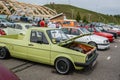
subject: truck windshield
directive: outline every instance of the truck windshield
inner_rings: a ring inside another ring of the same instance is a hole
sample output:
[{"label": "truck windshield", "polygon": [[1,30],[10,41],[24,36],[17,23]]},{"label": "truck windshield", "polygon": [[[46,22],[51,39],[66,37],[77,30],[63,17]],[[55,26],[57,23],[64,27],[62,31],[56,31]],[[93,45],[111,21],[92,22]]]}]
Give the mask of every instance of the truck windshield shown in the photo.
[{"label": "truck windshield", "polygon": [[59,43],[60,42],[68,39],[68,37],[65,33],[58,29],[54,30],[47,30],[47,33],[53,44],[54,43]]}]

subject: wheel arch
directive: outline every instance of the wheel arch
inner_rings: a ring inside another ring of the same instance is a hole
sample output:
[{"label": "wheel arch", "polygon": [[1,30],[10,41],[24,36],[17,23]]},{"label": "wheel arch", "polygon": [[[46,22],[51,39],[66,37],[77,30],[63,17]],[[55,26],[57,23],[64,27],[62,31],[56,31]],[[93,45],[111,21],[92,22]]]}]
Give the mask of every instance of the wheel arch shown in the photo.
[{"label": "wheel arch", "polygon": [[64,58],[70,61],[73,67],[75,67],[74,62],[74,61],[70,56],[66,55],[59,55],[61,56],[57,56],[54,61],[54,66],[55,64],[55,62],[60,58]]},{"label": "wheel arch", "polygon": [[98,47],[97,43],[93,41],[89,41],[88,44],[93,43],[97,44],[96,45],[96,47]]}]

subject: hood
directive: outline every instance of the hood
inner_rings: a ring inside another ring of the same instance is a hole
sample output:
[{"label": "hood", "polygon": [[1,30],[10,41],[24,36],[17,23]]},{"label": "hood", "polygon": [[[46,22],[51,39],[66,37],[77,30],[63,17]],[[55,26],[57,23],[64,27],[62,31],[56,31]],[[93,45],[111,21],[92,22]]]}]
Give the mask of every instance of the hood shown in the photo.
[{"label": "hood", "polygon": [[78,36],[77,36],[73,38],[63,41],[60,42],[59,45],[60,46],[71,43],[72,42],[79,38],[85,36],[90,35],[92,34],[83,34]]},{"label": "hood", "polygon": [[95,34],[102,36],[110,37],[114,36],[112,34],[103,32],[95,32]]},{"label": "hood", "polygon": [[108,38],[97,35],[92,35],[90,36],[93,40],[93,38],[103,40],[108,40],[106,39]]}]

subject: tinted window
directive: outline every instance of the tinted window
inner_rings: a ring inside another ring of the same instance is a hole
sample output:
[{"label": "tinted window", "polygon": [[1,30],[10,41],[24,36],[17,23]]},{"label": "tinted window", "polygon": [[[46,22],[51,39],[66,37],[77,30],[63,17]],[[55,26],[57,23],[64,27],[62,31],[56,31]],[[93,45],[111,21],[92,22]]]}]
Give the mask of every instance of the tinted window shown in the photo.
[{"label": "tinted window", "polygon": [[70,34],[70,29],[68,28],[62,28],[62,31],[66,34]]},{"label": "tinted window", "polygon": [[94,29],[92,28],[88,28],[88,29],[90,32],[94,32]]},{"label": "tinted window", "polygon": [[25,28],[28,29],[33,27],[34,26],[26,25],[25,24]]},{"label": "tinted window", "polygon": [[70,21],[64,21],[63,24],[70,24]]},{"label": "tinted window", "polygon": [[20,29],[21,31],[22,27],[22,26],[17,24],[18,25],[15,25],[16,30],[17,29]]},{"label": "tinted window", "polygon": [[80,35],[80,31],[78,29],[74,29],[74,27],[71,31],[71,34],[74,35]]},{"label": "tinted window", "polygon": [[44,34],[45,33],[43,33],[39,31],[31,31],[31,35],[30,42],[39,43],[39,41],[43,43],[44,44],[49,44]]}]

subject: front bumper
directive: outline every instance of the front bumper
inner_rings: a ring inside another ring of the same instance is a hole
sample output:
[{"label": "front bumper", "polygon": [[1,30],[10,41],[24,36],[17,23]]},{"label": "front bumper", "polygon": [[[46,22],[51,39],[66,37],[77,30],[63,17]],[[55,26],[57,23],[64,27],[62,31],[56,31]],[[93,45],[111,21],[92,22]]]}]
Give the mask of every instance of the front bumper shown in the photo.
[{"label": "front bumper", "polygon": [[77,62],[74,63],[76,67],[87,67],[91,66],[94,62],[94,60],[95,62],[98,55],[99,54],[95,53],[94,57],[85,63],[81,63]]},{"label": "front bumper", "polygon": [[103,49],[109,49],[110,47],[110,45],[108,44],[97,44],[97,48],[102,50]]}]

